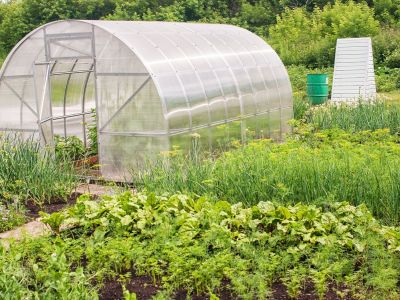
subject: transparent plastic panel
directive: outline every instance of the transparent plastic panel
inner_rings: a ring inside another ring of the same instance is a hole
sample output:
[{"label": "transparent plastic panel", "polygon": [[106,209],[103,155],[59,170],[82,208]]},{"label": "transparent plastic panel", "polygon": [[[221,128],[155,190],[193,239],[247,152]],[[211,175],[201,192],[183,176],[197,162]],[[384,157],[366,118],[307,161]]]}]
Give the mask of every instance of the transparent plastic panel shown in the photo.
[{"label": "transparent plastic panel", "polygon": [[32,76],[27,78],[13,78],[3,79],[0,86],[0,127],[10,129],[14,128],[25,129],[32,129],[37,128],[37,109],[34,91],[33,80]]},{"label": "transparent plastic panel", "polygon": [[52,115],[50,89],[50,80],[51,64],[39,64],[34,66],[34,82],[35,86],[37,103],[37,107],[39,126],[39,130],[41,131],[42,135],[41,135],[45,143],[52,144],[53,138],[53,130],[52,125],[53,123],[51,119]]},{"label": "transparent plastic panel", "polygon": [[260,139],[265,139],[269,137],[270,137],[270,130],[269,113],[264,113],[252,118],[253,119],[254,119],[257,125],[255,138]]},{"label": "transparent plastic panel", "polygon": [[46,34],[51,34],[70,33],[91,33],[92,31],[92,27],[89,23],[80,21],[66,20],[68,21],[63,21],[55,22],[51,23],[46,26]]},{"label": "transparent plastic panel", "polygon": [[258,121],[259,121],[257,117],[252,116],[243,120],[243,124],[245,127],[246,142],[251,141],[257,138],[257,135],[258,129],[260,125]]},{"label": "transparent plastic panel", "polygon": [[186,94],[182,87],[181,83],[174,73],[169,75],[157,77],[156,79],[159,87],[162,92],[162,96],[165,102],[166,110],[166,118],[169,123],[169,126],[172,131],[188,130],[191,126],[191,113],[190,108]]},{"label": "transparent plastic panel", "polygon": [[[68,83],[66,94],[66,102],[65,100],[66,108],[66,115],[74,114],[82,112],[82,105],[84,89],[85,89],[86,79],[89,74],[87,73],[78,73],[72,74]],[[88,107],[85,108],[88,109]]]},{"label": "transparent plastic panel", "polygon": [[116,118],[118,114],[129,102],[135,98],[137,92],[139,92],[143,86],[147,84],[148,80],[148,76],[118,76],[106,77],[102,76],[97,78],[98,97],[99,103],[98,111],[100,126],[101,128],[108,125],[112,118]]},{"label": "transparent plastic panel", "polygon": [[230,122],[227,124],[229,133],[229,142],[237,145],[242,139],[242,131],[243,133],[242,126],[242,121],[232,121],[234,122]]},{"label": "transparent plastic panel", "polygon": [[146,166],[146,164],[157,159],[161,152],[170,150],[168,137],[137,137],[105,135],[104,134],[100,136],[99,143],[100,147],[99,151],[101,156],[100,159],[100,167],[102,175],[107,179],[121,181],[130,180],[132,172],[143,170]]},{"label": "transparent plastic panel", "polygon": [[40,29],[30,36],[22,43],[18,46],[16,50],[11,52],[8,57],[3,66],[4,70],[4,76],[8,76],[33,75],[33,62],[38,61],[45,62],[44,37],[43,31],[44,30]]},{"label": "transparent plastic panel", "polygon": [[211,146],[214,152],[215,151],[223,151],[229,148],[230,147],[229,128],[229,123],[213,126],[210,128],[211,136]]},{"label": "transparent plastic panel", "polygon": [[227,119],[237,118],[241,116],[241,103],[238,96],[238,91],[232,76],[231,72],[229,72],[227,68],[223,70],[216,70],[215,72],[222,86],[223,91],[226,103],[227,111]]},{"label": "transparent plastic panel", "polygon": [[17,128],[21,128],[21,114],[22,104],[17,96],[2,82],[0,86],[0,107],[1,105],[0,114],[0,126],[3,130]]},{"label": "transparent plastic panel", "polygon": [[51,76],[51,82],[50,84],[51,88],[51,92],[52,108],[53,116],[57,117],[58,116],[63,116],[65,113],[64,108],[66,108],[66,106],[64,106],[64,98],[66,97],[67,87],[67,83],[69,75],[65,74],[63,75]]},{"label": "transparent plastic panel", "polygon": [[270,137],[273,139],[279,140],[281,137],[281,114],[280,110],[274,110],[269,113],[269,129]]},{"label": "transparent plastic panel", "polygon": [[150,22],[117,22],[96,21],[92,23],[107,31],[112,32],[131,48],[150,72],[162,99],[165,103],[167,117],[171,132],[187,130],[191,127],[217,123],[223,121],[266,112],[270,109],[279,109],[282,100],[290,105],[291,100],[288,96],[291,92],[287,78],[281,78],[283,66],[276,54],[262,39],[244,29],[228,25]]},{"label": "transparent plastic panel", "polygon": [[281,121],[282,133],[285,134],[292,132],[290,131],[292,130],[290,124],[289,126],[289,122],[292,118],[293,120],[293,110],[290,106],[289,108],[282,109],[281,114]]},{"label": "transparent plastic panel", "polygon": [[[132,50],[115,36],[103,31],[103,30],[96,28],[95,30],[96,66],[98,76],[108,76],[129,75],[136,74],[140,75],[147,74],[147,70],[141,61]],[[139,43],[146,43],[143,39]]]},{"label": "transparent plastic panel", "polygon": [[70,39],[71,37],[67,36],[67,34],[65,38],[60,37],[58,38],[52,38],[48,40],[48,55],[50,59],[54,60],[62,58],[63,59],[67,58],[92,57],[92,42],[91,33],[89,33],[87,37],[76,36],[75,39]]},{"label": "transparent plastic panel", "polygon": [[159,96],[153,82],[149,81],[131,101],[125,105],[123,109],[118,114],[109,124],[105,130],[109,132],[120,132],[140,134],[167,134],[163,112]]}]

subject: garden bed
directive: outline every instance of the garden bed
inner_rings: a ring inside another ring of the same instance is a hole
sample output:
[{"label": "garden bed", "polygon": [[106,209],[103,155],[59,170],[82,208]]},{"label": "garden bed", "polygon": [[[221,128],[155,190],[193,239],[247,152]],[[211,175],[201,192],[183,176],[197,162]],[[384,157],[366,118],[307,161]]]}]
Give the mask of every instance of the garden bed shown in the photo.
[{"label": "garden bed", "polygon": [[71,206],[75,204],[78,197],[82,195],[82,194],[77,192],[73,192],[70,196],[65,199],[59,199],[61,198],[51,200],[50,202],[46,202],[41,205],[39,205],[33,201],[28,201],[26,205],[26,211],[25,215],[30,219],[35,219],[39,217],[40,217],[39,211],[40,212],[51,213],[60,211],[65,208]]},{"label": "garden bed", "polygon": [[[131,293],[135,294],[138,300],[149,300],[162,291],[162,286],[154,282],[150,276],[133,276],[130,280],[124,283],[125,289]],[[119,279],[104,281],[103,285],[99,291],[99,300],[124,300],[124,291],[123,286]],[[312,282],[307,282],[302,288],[296,299],[299,300],[319,300],[321,299],[317,293]],[[286,286],[283,283],[277,282],[272,285],[271,300],[285,300],[294,299],[289,296]],[[222,283],[222,288],[215,293],[219,300],[224,300],[241,299],[232,293],[228,279]],[[330,284],[328,289],[323,298],[325,300],[339,300],[337,291],[341,292],[345,294],[347,289],[343,286],[337,286],[334,284]],[[172,298],[176,300],[187,300],[187,290],[178,290]],[[196,300],[209,300],[210,296],[206,294],[191,294],[189,299]],[[357,298],[346,295],[339,299],[346,300],[353,300]]]}]

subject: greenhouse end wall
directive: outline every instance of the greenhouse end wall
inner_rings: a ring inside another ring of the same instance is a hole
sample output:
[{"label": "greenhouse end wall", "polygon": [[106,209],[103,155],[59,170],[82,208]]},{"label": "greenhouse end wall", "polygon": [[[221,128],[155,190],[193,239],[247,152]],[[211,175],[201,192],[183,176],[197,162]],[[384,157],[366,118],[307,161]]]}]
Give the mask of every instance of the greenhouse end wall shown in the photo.
[{"label": "greenhouse end wall", "polygon": [[194,139],[198,139],[204,149],[213,149],[234,140],[271,137],[280,139],[289,129],[287,122],[293,115],[291,86],[286,70],[278,56],[270,46],[257,36],[244,29],[229,25],[162,22],[98,21],[71,21],[49,23],[32,32],[15,47],[2,67],[0,82],[0,130],[29,132],[39,135],[44,143],[51,143],[55,134],[67,136],[76,134],[87,143],[87,124],[95,121],[92,109],[96,108],[99,140],[99,155],[102,175],[108,179],[121,180],[128,179],[132,168],[141,169],[147,159],[152,160],[161,153],[178,147],[187,151]]}]

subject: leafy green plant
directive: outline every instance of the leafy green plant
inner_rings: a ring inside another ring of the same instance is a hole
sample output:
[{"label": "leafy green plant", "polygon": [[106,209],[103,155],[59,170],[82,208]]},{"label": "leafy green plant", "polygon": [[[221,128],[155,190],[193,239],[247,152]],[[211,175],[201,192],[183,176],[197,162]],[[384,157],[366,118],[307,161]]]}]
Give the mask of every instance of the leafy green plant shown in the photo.
[{"label": "leafy green plant", "polygon": [[62,137],[58,135],[55,135],[55,154],[58,159],[66,159],[72,161],[76,161],[84,158],[86,151],[85,147],[81,139],[76,136]]},{"label": "leafy green plant", "polygon": [[0,232],[3,232],[11,229],[24,223],[25,223],[26,219],[24,212],[24,208],[17,204],[19,203],[9,203],[8,205],[1,203],[0,204]]},{"label": "leafy green plant", "polygon": [[173,298],[175,291],[185,290],[188,296],[205,293],[215,300],[224,284],[228,281],[229,288],[235,296],[246,299],[264,299],[271,295],[277,281],[282,282],[292,297],[302,294],[302,285],[311,283],[321,299],[332,286],[342,286],[337,294],[369,298],[396,298],[399,294],[398,282],[400,275],[398,269],[400,245],[400,233],[398,228],[383,226],[373,218],[365,205],[353,206],[346,203],[331,203],[321,206],[298,204],[287,206],[268,201],[251,206],[199,197],[194,198],[183,194],[159,195],[148,192],[135,194],[125,192],[93,201],[86,194],[77,200],[77,204],[65,212],[61,225],[66,229],[56,236],[31,239],[11,244],[8,252],[1,248],[0,263],[0,296],[5,299],[15,296],[28,298],[34,295],[40,298],[52,297],[63,298],[68,297],[83,299],[95,298],[101,282],[120,277],[124,296],[128,299],[135,299],[136,294],[129,290],[125,282],[129,281],[131,270],[138,276],[151,276],[159,290],[157,299]]},{"label": "leafy green plant", "polygon": [[60,234],[60,229],[61,225],[65,218],[63,212],[57,212],[53,213],[50,215],[46,213],[42,212],[40,212],[41,220],[44,224],[47,224],[56,235]]},{"label": "leafy green plant", "polygon": [[89,146],[87,152],[89,156],[93,156],[98,154],[98,144],[97,127],[96,118],[97,118],[95,109],[93,109],[92,112],[92,122],[88,127],[88,134]]}]

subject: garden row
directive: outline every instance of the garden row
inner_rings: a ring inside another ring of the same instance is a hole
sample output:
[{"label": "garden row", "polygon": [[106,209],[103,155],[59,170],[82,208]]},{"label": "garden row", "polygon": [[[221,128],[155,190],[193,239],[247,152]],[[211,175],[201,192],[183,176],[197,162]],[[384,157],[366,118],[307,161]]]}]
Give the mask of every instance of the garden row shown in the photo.
[{"label": "garden row", "polygon": [[357,207],[344,203],[334,203],[321,207],[299,204],[288,206],[262,201],[253,206],[246,206],[241,203],[232,204],[203,197],[191,197],[183,194],[158,196],[152,193],[142,193],[134,194],[128,192],[112,196],[105,196],[99,201],[94,201],[83,195],[74,207],[63,213],[56,213],[43,219],[54,230],[55,236],[30,239],[11,245],[10,250],[0,249],[0,298],[5,299],[94,299],[98,298],[153,299],[229,299],[235,298],[248,299],[286,298],[306,296],[310,299],[398,299],[400,232],[395,228],[382,226],[372,216],[363,204]]},{"label": "garden row", "polygon": [[400,221],[400,168],[400,149],[397,136],[391,135],[388,130],[364,131],[354,134],[338,129],[326,130],[315,132],[312,126],[295,127],[295,134],[284,143],[278,144],[268,140],[254,141],[243,147],[224,153],[215,159],[211,156],[197,151],[185,154],[177,150],[172,151],[168,159],[163,158],[147,168],[147,172],[137,173],[135,177],[135,185],[152,191],[173,193],[177,191],[199,195],[207,195],[214,198],[227,200],[233,203],[242,202],[246,205],[254,205],[261,201],[276,201],[284,204],[305,203],[322,204],[334,201],[348,201],[355,205],[365,203],[375,216],[386,223],[398,225]]}]

